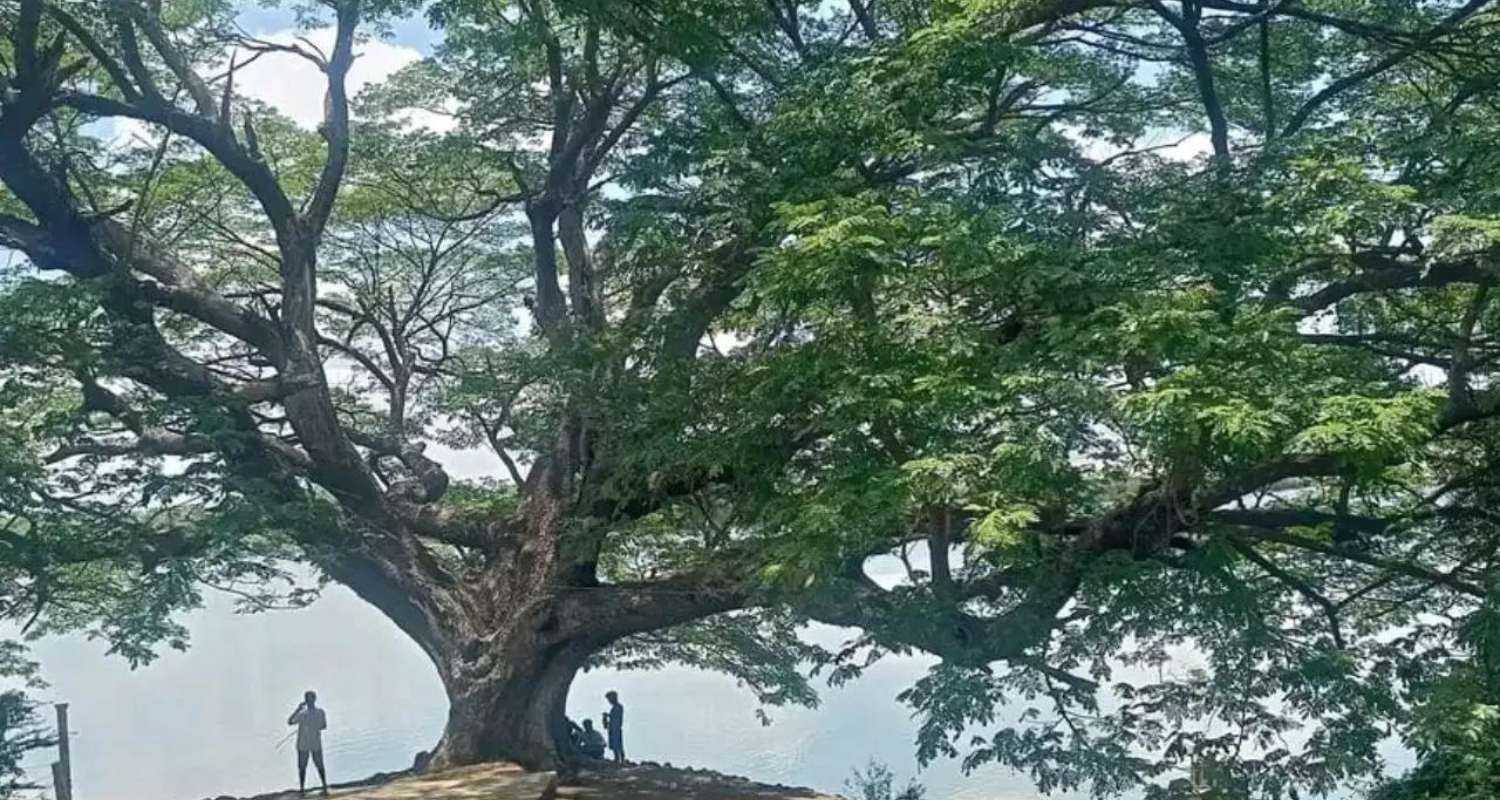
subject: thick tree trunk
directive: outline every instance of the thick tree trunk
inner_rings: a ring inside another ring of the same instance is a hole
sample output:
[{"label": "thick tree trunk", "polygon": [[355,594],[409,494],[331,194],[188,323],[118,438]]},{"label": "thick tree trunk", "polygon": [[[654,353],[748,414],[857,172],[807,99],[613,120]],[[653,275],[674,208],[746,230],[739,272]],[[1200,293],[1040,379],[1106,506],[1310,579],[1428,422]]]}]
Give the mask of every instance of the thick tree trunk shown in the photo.
[{"label": "thick tree trunk", "polygon": [[620,638],[744,607],[747,598],[737,591],[694,589],[688,582],[584,587],[561,591],[512,610],[498,629],[468,631],[462,643],[448,651],[457,656],[437,662],[450,702],[449,721],[429,764],[436,769],[492,760],[511,760],[533,769],[565,769],[581,757],[570,745],[565,711],[568,694],[575,676],[590,657]]},{"label": "thick tree trunk", "polygon": [[565,715],[567,696],[573,680],[592,649],[577,642],[521,654],[512,646],[506,663],[494,665],[486,674],[472,675],[460,665],[448,679],[449,717],[442,739],[433,754],[431,768],[443,768],[493,760],[508,760],[536,769],[556,769],[573,761],[577,755],[570,747]]},{"label": "thick tree trunk", "polygon": [[445,688],[451,708],[442,739],[428,762],[434,767],[448,767],[493,760],[511,760],[532,768],[555,768],[571,758],[564,715],[567,693],[573,678],[590,654],[612,641],[571,617],[566,627],[560,622],[557,593],[534,585],[521,588],[499,576],[469,584],[429,577],[435,568],[420,564],[421,549],[402,546],[407,539],[370,540],[363,553],[345,553],[324,562],[324,571],[383,612],[428,653]]},{"label": "thick tree trunk", "polygon": [[[434,769],[507,759],[535,769],[563,769],[579,757],[570,744],[565,712],[572,679],[591,656],[619,639],[743,607],[748,601],[740,572],[714,570],[652,581],[600,585],[597,581],[571,582],[558,577],[561,504],[533,502],[523,543],[482,575],[454,576],[411,536],[366,536],[358,550],[346,549],[322,562],[326,573],[381,610],[424,649],[432,660],[447,692],[451,710],[444,734],[427,763]],[[559,495],[548,482],[551,472],[533,473],[536,494]]]}]

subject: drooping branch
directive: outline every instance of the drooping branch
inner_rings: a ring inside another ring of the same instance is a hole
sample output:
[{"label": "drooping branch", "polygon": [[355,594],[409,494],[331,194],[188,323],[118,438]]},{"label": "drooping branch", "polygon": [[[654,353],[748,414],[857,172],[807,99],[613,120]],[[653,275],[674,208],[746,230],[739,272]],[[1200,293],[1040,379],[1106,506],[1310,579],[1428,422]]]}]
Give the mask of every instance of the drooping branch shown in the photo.
[{"label": "drooping branch", "polygon": [[1283,569],[1260,553],[1253,546],[1236,537],[1230,541],[1236,550],[1278,581],[1292,588],[1309,601],[1321,609],[1327,618],[1330,632],[1335,646],[1342,651],[1347,646],[1342,632],[1338,608],[1334,603],[1305,581]]},{"label": "drooping branch", "polygon": [[98,95],[71,92],[58,95],[56,103],[92,116],[129,118],[158,125],[203,147],[231,174],[246,186],[259,203],[276,232],[279,242],[296,236],[292,223],[296,217],[295,209],[271,169],[249,143],[241,145],[232,130],[219,124],[217,113],[210,117],[202,117],[174,108],[165,100],[146,98],[133,104]]},{"label": "drooping branch", "polygon": [[379,609],[428,654],[445,683],[453,678],[454,658],[466,625],[472,624],[476,612],[461,592],[451,591],[457,582],[420,544],[407,538],[372,531],[355,542],[313,551],[312,560],[331,578],[348,587],[364,600]]},{"label": "drooping branch", "polygon": [[1058,616],[1079,588],[1083,565],[1070,562],[1044,576],[1033,575],[1029,589],[1004,610],[984,617],[953,606],[934,607],[914,602],[906,590],[884,590],[861,572],[835,579],[797,608],[810,617],[826,624],[856,628],[886,646],[913,648],[941,657],[949,663],[982,667],[996,661],[1030,661],[1057,625],[1064,623]]},{"label": "drooping branch", "polygon": [[1387,559],[1351,548],[1343,548],[1295,535],[1271,531],[1263,531],[1250,535],[1255,539],[1282,545],[1339,559],[1360,563],[1392,573],[1403,575],[1446,587],[1472,597],[1485,598],[1488,594],[1484,587],[1463,580],[1450,574],[1432,570],[1406,560]]}]

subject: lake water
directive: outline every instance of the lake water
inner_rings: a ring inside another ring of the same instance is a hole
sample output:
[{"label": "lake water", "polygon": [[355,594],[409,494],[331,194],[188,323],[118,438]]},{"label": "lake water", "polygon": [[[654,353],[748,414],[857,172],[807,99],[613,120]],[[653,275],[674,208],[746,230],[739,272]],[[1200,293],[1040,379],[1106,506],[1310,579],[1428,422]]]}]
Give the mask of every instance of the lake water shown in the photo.
[{"label": "lake water", "polygon": [[[316,689],[330,719],[324,747],[333,782],[409,767],[414,753],[435,744],[445,719],[445,699],[427,657],[380,614],[340,587],[330,587],[319,601],[302,610],[237,616],[223,597],[185,619],[192,632],[192,649],[168,654],[136,672],[82,637],[40,641],[33,648],[51,685],[38,699],[70,702],[75,796],[81,800],[185,800],[268,791],[296,784],[291,745],[276,746],[288,730],[284,722],[306,688]],[[606,689],[617,689],[628,709],[627,745],[630,758],[709,768],[756,779],[839,791],[852,768],[874,757],[888,764],[902,781],[914,775],[929,788],[930,800],[1028,800],[1039,796],[1024,777],[993,768],[964,776],[954,761],[935,764],[919,774],[913,757],[914,720],[894,696],[925,671],[925,662],[905,658],[879,664],[860,680],[839,689],[825,689],[818,709],[775,709],[770,727],[759,724],[752,696],[725,676],[685,669],[638,673],[596,671],[579,675],[569,700],[570,716],[598,718]],[[43,780],[53,753],[34,753],[35,778]]]}]

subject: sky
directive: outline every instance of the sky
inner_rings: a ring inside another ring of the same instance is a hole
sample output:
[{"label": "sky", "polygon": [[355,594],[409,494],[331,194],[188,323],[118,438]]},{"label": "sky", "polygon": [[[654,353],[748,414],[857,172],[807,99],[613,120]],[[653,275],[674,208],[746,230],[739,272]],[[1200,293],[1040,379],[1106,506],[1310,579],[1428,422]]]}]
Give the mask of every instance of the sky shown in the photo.
[{"label": "sky", "polygon": [[[316,67],[296,55],[270,52],[235,71],[235,93],[269,104],[306,129],[314,129],[321,121],[326,82]],[[367,37],[356,46],[357,57],[346,80],[352,96],[373,83],[383,82],[399,70],[431,54],[441,41],[441,33],[428,25],[424,16],[415,15],[393,22],[387,35]],[[250,36],[277,44],[293,44],[303,37],[327,53],[332,47],[334,30],[331,25],[302,29],[291,10],[247,4],[237,18],[238,25]],[[108,141],[122,142],[137,138],[152,140],[148,126],[135,120],[113,120],[102,121],[100,131]],[[413,121],[438,130],[447,122],[442,117],[426,116]]]},{"label": "sky", "polygon": [[[295,15],[289,9],[278,7],[268,7],[245,3],[237,19],[238,23],[247,32],[256,36],[293,31],[297,28]],[[441,40],[441,33],[428,25],[426,18],[420,15],[413,15],[394,22],[391,26],[390,42],[395,45],[413,50],[423,55],[430,55]]]}]

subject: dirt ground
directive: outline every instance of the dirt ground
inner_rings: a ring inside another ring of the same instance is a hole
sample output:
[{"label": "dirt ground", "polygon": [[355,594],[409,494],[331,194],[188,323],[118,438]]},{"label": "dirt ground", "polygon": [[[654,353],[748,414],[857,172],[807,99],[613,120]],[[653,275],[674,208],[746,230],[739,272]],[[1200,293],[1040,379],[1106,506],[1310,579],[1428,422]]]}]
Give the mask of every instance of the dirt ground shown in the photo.
[{"label": "dirt ground", "polygon": [[701,770],[675,768],[647,763],[616,768],[606,766],[584,771],[560,782],[556,792],[557,800],[661,800],[667,798],[678,800],[844,800],[836,796],[823,794],[807,788],[761,784],[742,778]]},{"label": "dirt ground", "polygon": [[[672,767],[647,762],[619,767],[605,763],[559,780],[551,773],[529,773],[512,764],[494,763],[429,774],[391,773],[333,787],[332,796],[340,800],[845,800],[806,788],[764,784],[705,770]],[[299,800],[297,791],[285,791],[260,795],[242,800]],[[240,800],[226,795],[213,800]],[[308,798],[318,798],[317,791],[308,791]]]}]

